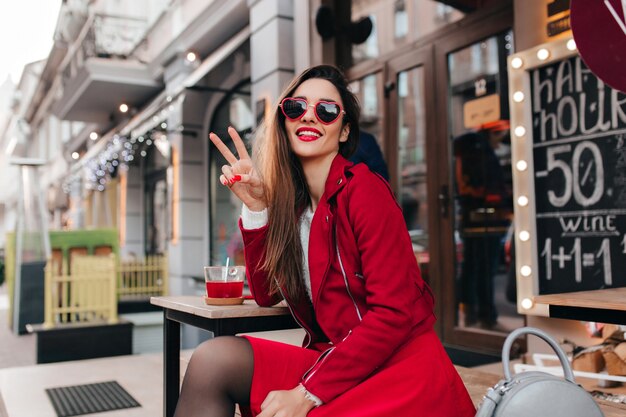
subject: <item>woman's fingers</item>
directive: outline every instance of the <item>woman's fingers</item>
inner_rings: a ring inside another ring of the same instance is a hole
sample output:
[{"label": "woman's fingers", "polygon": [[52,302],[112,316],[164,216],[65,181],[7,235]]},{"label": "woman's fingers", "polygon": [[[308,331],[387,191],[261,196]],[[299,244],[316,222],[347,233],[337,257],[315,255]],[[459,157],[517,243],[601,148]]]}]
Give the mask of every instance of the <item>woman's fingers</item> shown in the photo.
[{"label": "woman's fingers", "polygon": [[250,158],[244,143],[236,129],[235,130],[231,125],[228,130],[230,136],[233,141],[238,153],[240,159],[250,159]]},{"label": "woman's fingers", "polygon": [[255,207],[261,209],[265,208],[264,197],[264,189],[263,184],[260,178],[257,174],[242,139],[234,128],[229,127],[228,132],[231,137],[239,155],[240,159],[238,159],[216,134],[210,133],[210,139],[226,159],[229,164],[221,166],[222,174],[219,181],[225,186],[231,188],[235,195],[243,201],[247,206],[251,208]]},{"label": "woman's fingers", "polygon": [[223,174],[229,182],[232,182],[234,175],[232,167],[229,165],[223,165],[221,169]]},{"label": "woman's fingers", "polygon": [[257,417],[273,417],[275,416],[275,412],[274,407],[268,407],[264,409],[262,409],[261,413],[258,414]]},{"label": "woman's fingers", "polygon": [[238,162],[238,159],[222,141],[217,135],[211,132],[209,135],[211,141],[217,148],[227,161],[232,165]]},{"label": "woman's fingers", "polygon": [[237,182],[248,185],[252,187],[257,187],[261,186],[261,183],[259,178],[255,176],[248,174],[241,174],[237,175],[233,175],[233,179]]},{"label": "woman's fingers", "polygon": [[217,147],[220,152],[231,165],[235,164],[240,160],[249,160],[250,158],[247,150],[243,141],[237,131],[233,127],[229,127],[228,130],[230,136],[237,150],[240,159],[238,159],[217,135],[211,132],[209,135],[209,137],[213,144]]},{"label": "woman's fingers", "polygon": [[[271,405],[276,395],[276,391],[270,391],[262,403],[260,407],[262,411],[266,413],[268,412]],[[260,417],[264,414],[262,413],[257,416]],[[274,414],[269,414],[270,416]]]},{"label": "woman's fingers", "polygon": [[305,417],[310,409],[312,408],[312,403],[304,398],[303,394],[296,389],[286,391],[282,390],[269,392],[260,407],[262,411],[257,417],[272,417],[276,416],[295,417]]}]

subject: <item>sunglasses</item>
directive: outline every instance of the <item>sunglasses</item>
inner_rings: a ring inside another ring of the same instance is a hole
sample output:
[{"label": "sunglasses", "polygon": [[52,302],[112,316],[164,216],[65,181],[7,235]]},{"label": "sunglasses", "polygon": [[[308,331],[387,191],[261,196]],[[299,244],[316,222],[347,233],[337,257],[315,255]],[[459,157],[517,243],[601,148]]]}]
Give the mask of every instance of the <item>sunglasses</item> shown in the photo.
[{"label": "sunglasses", "polygon": [[300,98],[289,98],[283,99],[279,106],[286,118],[293,121],[299,119],[304,116],[309,106],[314,107],[314,112],[317,118],[321,123],[326,125],[331,124],[337,120],[345,112],[338,103],[320,100],[314,105],[309,105],[306,99]]}]

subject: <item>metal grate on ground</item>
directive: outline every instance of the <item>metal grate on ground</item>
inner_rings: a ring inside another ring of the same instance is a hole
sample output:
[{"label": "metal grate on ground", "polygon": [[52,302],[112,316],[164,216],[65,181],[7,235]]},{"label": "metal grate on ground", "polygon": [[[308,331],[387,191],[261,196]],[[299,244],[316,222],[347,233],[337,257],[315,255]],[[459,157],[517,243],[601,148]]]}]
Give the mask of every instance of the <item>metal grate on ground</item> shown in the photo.
[{"label": "metal grate on ground", "polygon": [[69,417],[136,407],[141,406],[134,398],[115,381],[109,381],[105,382],[89,384],[54,388],[49,388],[45,390],[53,406],[58,417]]}]

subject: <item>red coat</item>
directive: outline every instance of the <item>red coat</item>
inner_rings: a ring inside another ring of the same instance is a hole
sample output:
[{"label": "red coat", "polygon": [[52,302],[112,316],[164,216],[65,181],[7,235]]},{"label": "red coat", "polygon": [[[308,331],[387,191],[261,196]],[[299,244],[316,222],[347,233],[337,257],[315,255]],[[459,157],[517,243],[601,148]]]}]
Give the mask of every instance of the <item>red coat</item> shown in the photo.
[{"label": "red coat", "polygon": [[[294,317],[308,333],[302,345],[320,350],[327,349],[313,367],[302,375],[302,384],[325,403],[354,387],[380,368],[384,368],[393,356],[418,335],[431,328],[434,321],[432,293],[421,277],[402,213],[387,183],[362,164],[354,165],[338,155],[332,164],[322,197],[312,220],[308,253],[313,303],[313,312],[309,303],[289,304]],[[259,305],[270,306],[280,301],[280,296],[268,297],[266,273],[256,266],[261,263],[267,227],[253,230],[242,230],[250,289]]]}]

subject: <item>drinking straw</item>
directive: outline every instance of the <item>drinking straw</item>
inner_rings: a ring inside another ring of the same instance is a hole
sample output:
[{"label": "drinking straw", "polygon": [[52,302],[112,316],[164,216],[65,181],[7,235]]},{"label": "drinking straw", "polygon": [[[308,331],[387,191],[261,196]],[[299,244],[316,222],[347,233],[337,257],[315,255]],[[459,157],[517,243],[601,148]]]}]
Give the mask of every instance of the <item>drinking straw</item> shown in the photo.
[{"label": "drinking straw", "polygon": [[227,256],[226,262],[225,269],[224,267],[223,274],[223,281],[227,281],[227,276],[228,272],[229,262],[230,258],[228,257]]}]

